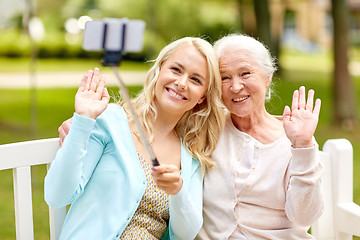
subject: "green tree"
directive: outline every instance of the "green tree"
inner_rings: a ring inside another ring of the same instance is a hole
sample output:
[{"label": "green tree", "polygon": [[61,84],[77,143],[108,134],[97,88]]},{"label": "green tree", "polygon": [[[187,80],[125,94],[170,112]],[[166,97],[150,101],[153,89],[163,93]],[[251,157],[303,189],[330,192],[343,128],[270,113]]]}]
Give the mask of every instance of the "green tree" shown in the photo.
[{"label": "green tree", "polygon": [[[256,22],[256,32],[251,34],[258,38],[267,46],[271,53],[274,58],[279,59],[280,44],[279,37],[272,34],[271,27],[271,15],[269,7],[269,0],[251,0],[253,5],[255,18]],[[238,10],[240,15],[242,15],[244,10],[243,9],[243,4],[249,4],[249,0],[237,0],[238,4]],[[278,74],[280,74],[281,70],[280,62],[278,65]],[[241,25],[243,25],[243,18],[241,18]]]},{"label": "green tree", "polygon": [[271,27],[270,22],[271,24],[271,19],[268,0],[254,0],[253,5],[254,3],[254,8],[256,21],[257,35],[261,40],[269,49],[273,55],[275,54],[273,44],[274,46],[272,39]]},{"label": "green tree", "polygon": [[334,69],[333,93],[334,99],[334,123],[342,125],[348,128],[352,128],[356,121],[357,114],[356,109],[357,109],[356,105],[354,87],[349,71],[348,66],[349,60],[348,56],[349,40],[349,32],[348,30],[349,26],[348,21],[349,12],[346,0],[332,0],[332,13],[334,29],[333,33]]}]

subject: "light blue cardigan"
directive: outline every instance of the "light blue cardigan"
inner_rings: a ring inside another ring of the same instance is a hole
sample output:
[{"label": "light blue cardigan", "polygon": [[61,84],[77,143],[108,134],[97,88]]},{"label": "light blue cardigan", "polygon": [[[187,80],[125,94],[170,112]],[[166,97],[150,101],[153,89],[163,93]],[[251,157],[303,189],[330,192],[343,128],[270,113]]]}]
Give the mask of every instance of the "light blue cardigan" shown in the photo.
[{"label": "light blue cardigan", "polygon": [[[62,147],[58,152],[45,179],[45,200],[49,206],[56,208],[72,204],[65,220],[60,239],[82,239],[118,239],[131,219],[139,204],[146,188],[146,179],[138,158],[129,127],[127,117],[121,106],[110,103],[106,110],[95,120],[74,114],[72,125]],[[170,195],[170,222],[167,234],[164,238],[189,240],[195,238],[202,225],[202,181],[200,164],[181,146],[181,175],[183,179],[183,186],[178,195]]]}]

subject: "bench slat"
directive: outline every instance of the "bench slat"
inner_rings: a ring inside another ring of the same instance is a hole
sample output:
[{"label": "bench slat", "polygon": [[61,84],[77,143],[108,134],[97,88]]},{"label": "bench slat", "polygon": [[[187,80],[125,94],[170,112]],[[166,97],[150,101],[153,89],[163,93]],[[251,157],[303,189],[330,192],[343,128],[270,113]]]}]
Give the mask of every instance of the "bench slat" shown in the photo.
[{"label": "bench slat", "polygon": [[[33,216],[32,199],[31,172],[31,167],[36,165],[45,164],[49,167],[56,154],[57,150],[59,149],[58,138],[49,138],[51,139],[46,139],[22,142],[0,145],[0,170],[12,169],[13,171],[14,194],[16,233],[16,240],[34,240]],[[57,209],[49,208],[50,238],[51,240],[55,240],[59,239],[61,230],[66,214],[66,207]]]},{"label": "bench slat", "polygon": [[58,138],[52,138],[50,139],[46,139],[30,141],[8,144],[0,145],[0,154],[1,158],[0,165],[0,170],[11,169],[24,166],[44,164],[50,163],[55,157],[57,150],[59,149]]},{"label": "bench slat", "polygon": [[15,202],[14,200],[15,206],[15,211],[16,233],[16,240],[29,239],[34,239],[33,224],[32,200],[31,181],[31,175],[30,166],[25,167],[21,167],[13,169],[14,194]]},{"label": "bench slat", "polygon": [[345,139],[330,139],[325,142],[322,153],[320,151],[320,159],[324,166],[324,173],[322,179],[322,186],[325,206],[323,215],[312,225],[312,235],[318,240],[353,240],[353,235],[360,236],[360,206],[353,202],[353,149],[351,143]]}]

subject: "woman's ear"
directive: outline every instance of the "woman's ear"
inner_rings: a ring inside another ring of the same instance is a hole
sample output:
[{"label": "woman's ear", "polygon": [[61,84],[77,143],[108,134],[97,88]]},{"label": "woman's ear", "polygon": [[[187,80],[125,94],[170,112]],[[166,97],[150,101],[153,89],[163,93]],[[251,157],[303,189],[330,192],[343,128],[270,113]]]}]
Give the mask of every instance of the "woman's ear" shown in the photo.
[{"label": "woman's ear", "polygon": [[200,104],[206,99],[206,95],[203,96],[203,97],[199,99],[198,104]]},{"label": "woman's ear", "polygon": [[271,75],[267,77],[266,86],[267,89],[270,85],[272,80],[272,75]]}]

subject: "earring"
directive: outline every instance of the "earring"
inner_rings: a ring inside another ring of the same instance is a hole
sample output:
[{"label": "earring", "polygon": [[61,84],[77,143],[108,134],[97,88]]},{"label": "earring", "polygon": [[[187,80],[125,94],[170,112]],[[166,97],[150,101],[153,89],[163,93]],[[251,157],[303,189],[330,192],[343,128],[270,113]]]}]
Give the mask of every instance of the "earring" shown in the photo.
[{"label": "earring", "polygon": [[268,87],[266,90],[265,95],[265,100],[270,100],[271,96],[271,88]]}]

